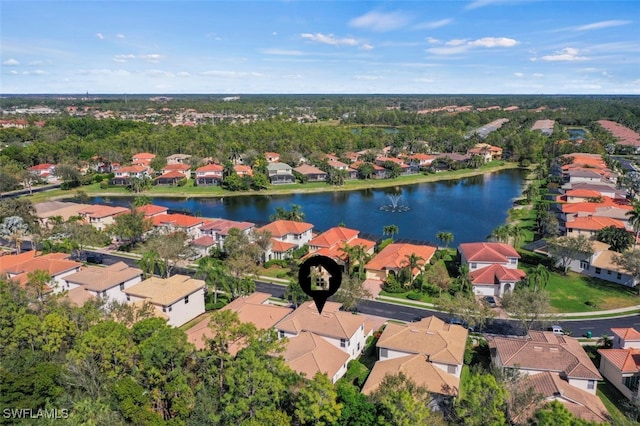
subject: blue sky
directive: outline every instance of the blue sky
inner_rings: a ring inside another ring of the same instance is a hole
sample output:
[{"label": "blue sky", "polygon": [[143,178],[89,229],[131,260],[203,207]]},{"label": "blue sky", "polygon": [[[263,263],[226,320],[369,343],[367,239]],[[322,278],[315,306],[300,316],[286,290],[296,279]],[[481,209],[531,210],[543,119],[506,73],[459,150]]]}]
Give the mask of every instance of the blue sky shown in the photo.
[{"label": "blue sky", "polygon": [[640,1],[572,1],[482,0],[460,1],[102,1],[56,1],[2,0],[0,7],[0,93],[218,93],[227,94],[262,93],[366,93],[453,94],[461,93],[532,94],[640,94]]}]

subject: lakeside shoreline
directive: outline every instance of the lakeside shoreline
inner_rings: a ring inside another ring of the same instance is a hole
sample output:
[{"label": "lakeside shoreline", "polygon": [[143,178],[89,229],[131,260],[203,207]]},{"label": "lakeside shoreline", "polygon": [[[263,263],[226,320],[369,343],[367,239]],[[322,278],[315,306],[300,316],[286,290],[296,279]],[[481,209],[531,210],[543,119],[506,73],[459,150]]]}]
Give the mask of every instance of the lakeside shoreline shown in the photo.
[{"label": "lakeside shoreline", "polygon": [[93,188],[91,186],[76,188],[70,191],[56,190],[50,192],[46,191],[29,196],[35,202],[40,202],[74,197],[79,193],[83,193],[91,197],[119,197],[123,198],[141,196],[183,199],[220,197],[221,198],[256,195],[282,195],[353,191],[394,187],[425,183],[454,180],[513,169],[526,169],[513,162],[504,162],[503,164],[483,166],[477,169],[466,169],[428,174],[420,174],[401,176],[395,179],[373,180],[354,180],[345,182],[343,186],[334,186],[326,185],[314,187],[305,187],[306,184],[287,185],[281,188],[276,187],[260,191],[227,191],[217,187],[205,187],[213,191],[197,193],[190,190],[201,187],[171,187],[172,191],[156,191],[156,187],[140,193],[133,193],[122,188],[117,192],[111,192],[107,189]]}]

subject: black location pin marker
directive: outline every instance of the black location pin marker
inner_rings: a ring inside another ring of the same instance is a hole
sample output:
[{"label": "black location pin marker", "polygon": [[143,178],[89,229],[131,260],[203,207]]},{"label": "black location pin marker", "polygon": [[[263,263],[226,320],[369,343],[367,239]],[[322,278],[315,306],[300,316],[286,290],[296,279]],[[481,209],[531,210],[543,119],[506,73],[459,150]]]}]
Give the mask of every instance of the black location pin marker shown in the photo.
[{"label": "black location pin marker", "polygon": [[342,278],[342,268],[332,259],[328,257],[319,255],[313,256],[304,261],[300,267],[298,277],[301,289],[314,300],[319,313],[321,313],[325,304],[327,299],[339,289]]}]

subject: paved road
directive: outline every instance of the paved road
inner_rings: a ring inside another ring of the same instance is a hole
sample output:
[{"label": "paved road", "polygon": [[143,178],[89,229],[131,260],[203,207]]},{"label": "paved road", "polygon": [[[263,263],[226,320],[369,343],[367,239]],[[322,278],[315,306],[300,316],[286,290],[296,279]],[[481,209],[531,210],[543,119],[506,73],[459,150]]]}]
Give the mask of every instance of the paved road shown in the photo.
[{"label": "paved road", "polygon": [[[572,332],[573,337],[585,336],[587,331],[591,331],[594,338],[604,335],[611,335],[611,327],[633,327],[640,330],[640,315],[636,315],[617,318],[578,320],[563,320],[558,322],[564,329]],[[371,300],[367,300],[358,305],[358,311],[365,314],[374,315],[404,321],[415,321],[427,316],[434,315],[445,320],[449,318],[447,314],[431,310]],[[489,333],[497,334],[522,335],[524,331],[518,326],[517,321],[500,319],[496,319],[485,331]],[[256,281],[256,287],[258,291],[266,292],[283,299],[285,287],[281,285],[260,281]],[[137,267],[137,260],[104,253],[103,262],[106,266],[121,261],[131,266]],[[187,269],[176,268],[175,272],[192,275],[195,271]]]}]

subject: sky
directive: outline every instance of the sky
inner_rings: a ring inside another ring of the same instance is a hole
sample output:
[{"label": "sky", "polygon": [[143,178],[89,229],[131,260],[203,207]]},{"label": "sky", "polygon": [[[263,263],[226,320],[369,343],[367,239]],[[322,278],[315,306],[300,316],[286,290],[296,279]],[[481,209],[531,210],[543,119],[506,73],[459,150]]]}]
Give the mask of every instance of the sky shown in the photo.
[{"label": "sky", "polygon": [[640,0],[609,1],[605,0],[563,1],[512,0],[406,1],[215,1],[79,0],[61,1],[1,0],[0,5],[0,93],[155,94],[435,94],[640,94]]}]

